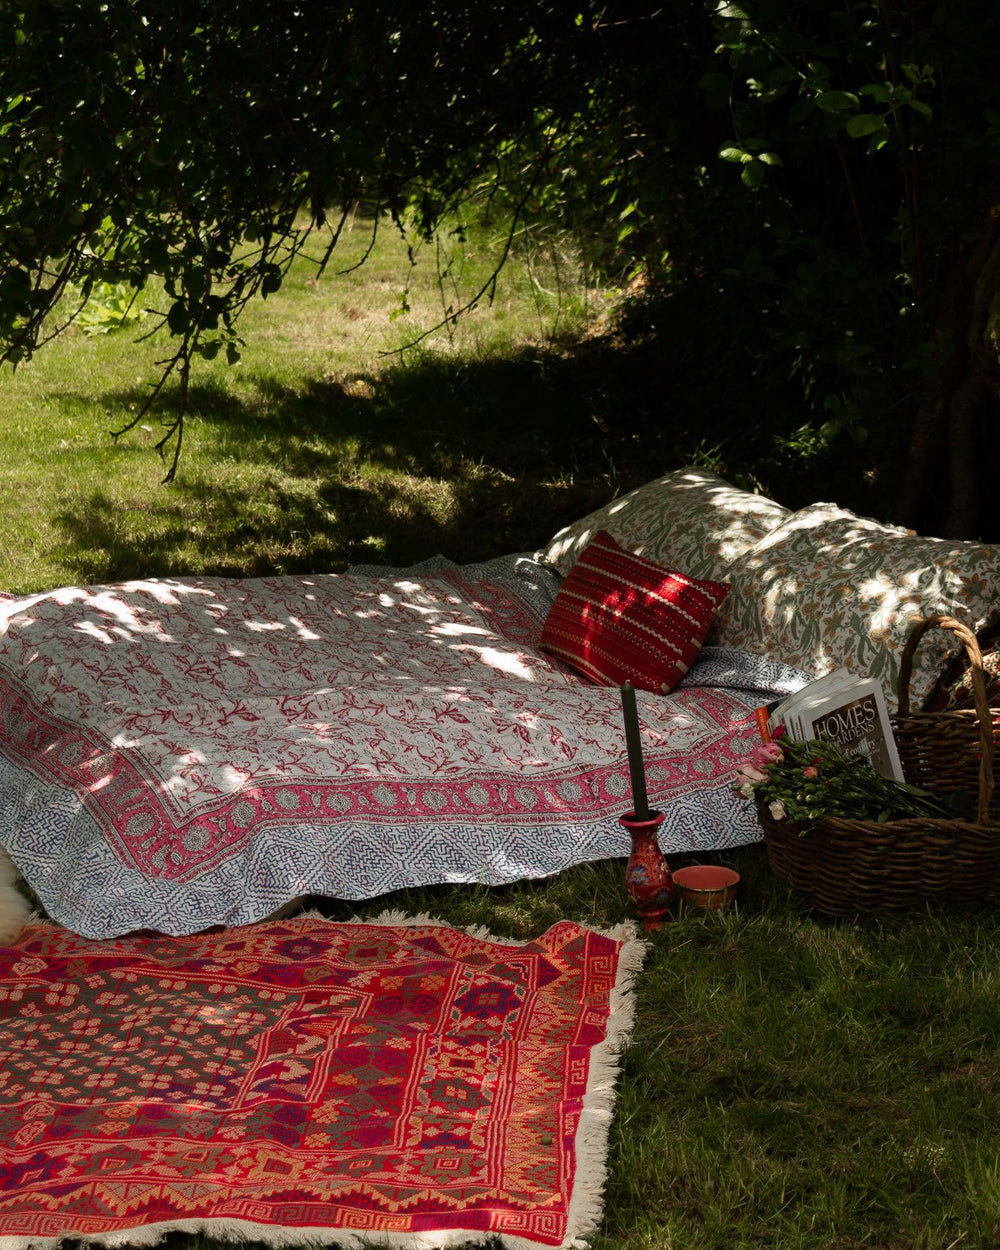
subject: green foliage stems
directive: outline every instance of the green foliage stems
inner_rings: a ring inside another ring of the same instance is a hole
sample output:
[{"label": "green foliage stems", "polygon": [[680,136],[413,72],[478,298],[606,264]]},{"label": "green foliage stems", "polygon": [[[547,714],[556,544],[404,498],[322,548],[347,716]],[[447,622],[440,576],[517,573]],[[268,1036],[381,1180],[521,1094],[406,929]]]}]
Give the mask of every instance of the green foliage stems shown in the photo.
[{"label": "green foliage stems", "polygon": [[[1000,368],[1000,240],[991,215],[1000,185],[1000,86],[993,53],[1000,40],[1000,7],[990,0],[820,0],[796,7],[770,0],[613,1],[562,6],[543,0],[316,3],[261,5],[255,0],[18,0],[0,13],[0,359],[17,364],[58,328],[51,315],[68,283],[86,300],[97,285],[164,283],[170,305],[151,324],[165,321],[176,342],[150,398],[175,374],[183,390],[196,356],[239,356],[238,317],[249,300],[276,291],[309,230],[326,230],[328,264],[344,222],[359,204],[376,230],[383,219],[428,238],[440,223],[476,202],[508,218],[507,255],[524,223],[539,218],[573,227],[590,262],[620,280],[641,275],[642,294],[622,323],[627,336],[660,340],[665,376],[724,431],[725,457],[779,483],[786,502],[797,503],[820,481],[847,502],[861,483],[878,483],[885,512],[894,480],[902,483],[897,509],[908,523],[935,516],[959,532],[974,524],[968,503],[998,440],[993,399]],[[184,406],[163,439],[179,452]],[[469,302],[492,295],[490,281]]]},{"label": "green foliage stems", "polygon": [[[941,469],[951,461],[951,507],[922,513],[915,497],[896,507],[908,524],[930,519],[961,531],[975,523],[970,513],[956,520],[956,496],[972,497],[977,466],[949,431],[947,411],[975,354],[995,357],[976,319],[974,291],[990,301],[995,283],[983,294],[979,272],[964,273],[965,290],[954,299],[954,276],[974,249],[1000,189],[1000,87],[991,50],[1000,34],[1000,10],[986,2],[959,6],[934,0],[887,0],[790,6],[769,0],[717,5],[714,18],[719,40],[714,66],[701,81],[710,105],[731,121],[731,134],[718,153],[729,170],[729,193],[744,209],[726,213],[729,226],[715,260],[727,295],[758,322],[751,351],[768,371],[793,383],[788,395],[815,434],[811,454],[822,457],[825,447],[875,476],[898,480],[906,466],[911,424],[924,405],[939,406],[936,452],[915,466],[916,442],[910,448],[910,464],[920,478],[916,494],[948,496]],[[981,447],[995,437],[996,416],[989,404],[979,415]]]},{"label": "green foliage stems", "polygon": [[[328,229],[327,264],[347,215],[361,202],[377,227],[383,213],[427,235],[466,196],[521,182],[526,196],[572,123],[559,109],[575,113],[574,59],[592,33],[589,17],[554,6],[383,3],[266,5],[240,0],[221,6],[206,0],[25,0],[0,9],[0,40],[6,50],[0,82],[0,358],[16,365],[59,328],[50,317],[69,283],[84,302],[98,283],[127,283],[139,292],[154,275],[162,280],[171,305],[160,317],[178,341],[150,398],[176,373],[184,389],[195,355],[239,357],[237,321],[249,299],[274,293],[310,229]],[[183,428],[181,415],[168,429],[164,444],[174,438],[173,476]]]},{"label": "green foliage stems", "polygon": [[760,767],[764,780],[744,781],[736,788],[740,794],[770,808],[773,818],[789,821],[805,834],[827,818],[883,822],[918,817],[945,819],[968,814],[963,805],[963,797],[944,799],[918,787],[894,781],[876,773],[868,759],[861,755],[846,756],[834,745],[825,741],[792,741],[782,737],[780,742],[780,758]]}]

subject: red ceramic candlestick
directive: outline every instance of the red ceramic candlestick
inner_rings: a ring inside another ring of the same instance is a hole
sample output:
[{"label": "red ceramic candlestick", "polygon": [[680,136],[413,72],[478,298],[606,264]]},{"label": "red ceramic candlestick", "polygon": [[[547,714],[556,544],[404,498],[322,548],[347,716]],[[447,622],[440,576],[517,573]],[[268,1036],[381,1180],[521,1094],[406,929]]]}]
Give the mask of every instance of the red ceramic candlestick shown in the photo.
[{"label": "red ceramic candlestick", "polygon": [[632,845],[625,876],[626,888],[637,910],[645,928],[653,930],[660,927],[668,905],[674,894],[672,878],[665,858],[658,845],[657,832],[664,819],[664,813],[650,810],[645,819],[638,819],[633,811],[619,818],[622,825],[630,834]]}]

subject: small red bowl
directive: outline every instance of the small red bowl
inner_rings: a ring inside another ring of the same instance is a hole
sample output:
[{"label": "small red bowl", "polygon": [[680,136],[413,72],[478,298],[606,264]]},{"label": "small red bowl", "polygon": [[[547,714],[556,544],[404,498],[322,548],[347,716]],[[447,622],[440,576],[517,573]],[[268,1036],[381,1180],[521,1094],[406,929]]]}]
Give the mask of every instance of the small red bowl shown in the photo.
[{"label": "small red bowl", "polygon": [[734,870],[720,865],[689,865],[672,872],[673,883],[682,902],[703,909],[721,909],[730,905],[736,896],[741,876]]}]

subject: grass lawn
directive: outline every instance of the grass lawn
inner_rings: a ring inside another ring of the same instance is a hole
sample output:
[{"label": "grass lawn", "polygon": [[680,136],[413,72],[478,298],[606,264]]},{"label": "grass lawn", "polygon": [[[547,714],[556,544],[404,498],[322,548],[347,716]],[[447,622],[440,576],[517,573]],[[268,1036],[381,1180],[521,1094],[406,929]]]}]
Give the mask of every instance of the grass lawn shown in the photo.
[{"label": "grass lawn", "polygon": [[[309,262],[298,263],[280,292],[249,311],[242,326],[248,341],[240,366],[201,361],[193,374],[179,479],[161,488],[166,465],[154,451],[170,403],[116,443],[108,435],[135,417],[159,372],[154,362],[167,354],[165,333],[138,344],[127,330],[95,336],[72,330],[1,381],[6,421],[0,451],[0,529],[13,540],[0,551],[0,588],[22,593],[59,583],[167,573],[255,574],[276,571],[338,571],[357,561],[409,562],[439,550],[459,560],[536,547],[568,517],[612,496],[622,471],[645,481],[648,451],[637,434],[655,414],[620,410],[602,349],[575,339],[583,314],[600,311],[606,296],[585,291],[573,267],[553,250],[510,269],[493,302],[401,357],[393,352],[439,321],[445,306],[471,296],[490,272],[495,244],[485,233],[457,250],[445,290],[438,288],[433,255],[421,255],[411,273],[401,241],[384,230],[364,267],[317,282]],[[341,267],[357,262],[369,244],[368,224],[359,222],[346,240]],[[407,287],[410,312],[391,320]]]},{"label": "grass lawn", "polygon": [[[156,418],[116,445],[107,437],[142,400],[164,342],[133,343],[127,335],[68,335],[2,382],[6,422],[0,452],[0,589],[24,592],[69,582],[159,574],[340,570],[355,561],[405,563],[440,550],[458,561],[534,548],[572,517],[708,447],[705,421],[647,383],[650,362],[579,334],[584,313],[601,313],[603,293],[584,291],[570,264],[539,254],[512,269],[493,306],[400,358],[390,353],[439,316],[442,297],[426,262],[408,274],[403,249],[386,235],[365,267],[316,286],[307,264],[244,325],[250,343],[238,369],[207,363],[195,376],[189,425],[178,481],[161,487]],[[745,878],[741,906],[725,915],[678,914],[653,938],[638,993],[635,1041],[624,1057],[611,1143],[605,1217],[595,1250],[738,1250],[748,1247],[929,1250],[1000,1245],[1000,924],[994,911],[832,921],[811,914],[770,877],[761,847],[753,845],[729,857]],[[389,905],[524,938],[563,916],[605,927],[630,915],[621,861],[579,867],[551,880],[492,890],[463,886],[401,892],[359,908],[331,903],[331,915],[375,914]],[[485,236],[457,251],[451,276],[467,292],[489,265]],[[344,265],[368,245],[363,221],[350,237]],[[410,313],[390,321],[408,280]]]}]

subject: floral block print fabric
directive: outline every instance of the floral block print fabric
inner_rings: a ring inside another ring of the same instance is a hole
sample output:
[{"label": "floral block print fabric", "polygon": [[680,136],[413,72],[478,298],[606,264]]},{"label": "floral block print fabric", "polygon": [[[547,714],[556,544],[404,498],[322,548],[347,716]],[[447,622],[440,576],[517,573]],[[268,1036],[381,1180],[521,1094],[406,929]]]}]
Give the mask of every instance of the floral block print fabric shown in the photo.
[{"label": "floral block print fabric", "polygon": [[693,577],[724,581],[728,565],[791,515],[790,511],[768,498],[738,489],[713,473],[688,466],[674,471],[619,498],[558,532],[536,556],[566,575],[597,531],[606,531],[628,550]]},{"label": "floral block print fabric", "polygon": [[[304,894],[366,899],[406,886],[462,881],[495,884],[556,873],[575,863],[628,854],[628,839],[618,822],[631,790],[618,690],[597,688],[537,647],[554,583],[538,564],[514,557],[486,566],[347,576],[154,580],[56,591],[0,605],[0,839],[51,918],[84,935],[102,939],[144,928],[177,934],[259,920]],[[640,698],[650,800],[670,813],[661,833],[666,851],[738,845],[760,836],[755,823],[730,791],[733,773],[754,740],[753,709],[774,671],[749,662],[731,667],[716,686],[686,685],[669,697]]]},{"label": "floral block print fabric", "polygon": [[494,1240],[519,1249],[576,1245],[597,1223],[618,1056],[631,1028],[633,980],[643,951],[627,929],[608,936],[565,921],[525,944],[471,935],[428,921],[338,924],[306,917],[182,939],[148,936],[99,944],[47,925],[28,927],[14,947],[0,950],[0,1248],[54,1247],[65,1237],[91,1244],[150,1244],[174,1229],[245,1242],[433,1247]]},{"label": "floral block print fabric", "polygon": [[[733,564],[727,577],[733,588],[716,617],[715,643],[754,651],[821,676],[841,666],[859,674],[880,679],[889,707],[896,707],[899,658],[915,621],[938,613],[955,616],[978,631],[1000,604],[1000,548],[984,544],[915,536],[909,531],[862,518],[833,504],[819,503],[798,512]],[[916,650],[910,693],[912,708],[921,707],[957,646],[951,633],[930,630]]]},{"label": "floral block print fabric", "polygon": [[676,573],[623,549],[608,533],[599,530],[559,588],[541,635],[541,646],[601,685],[629,682],[637,688],[668,694],[687,672],[699,652],[716,609],[728,591],[728,586]]}]

